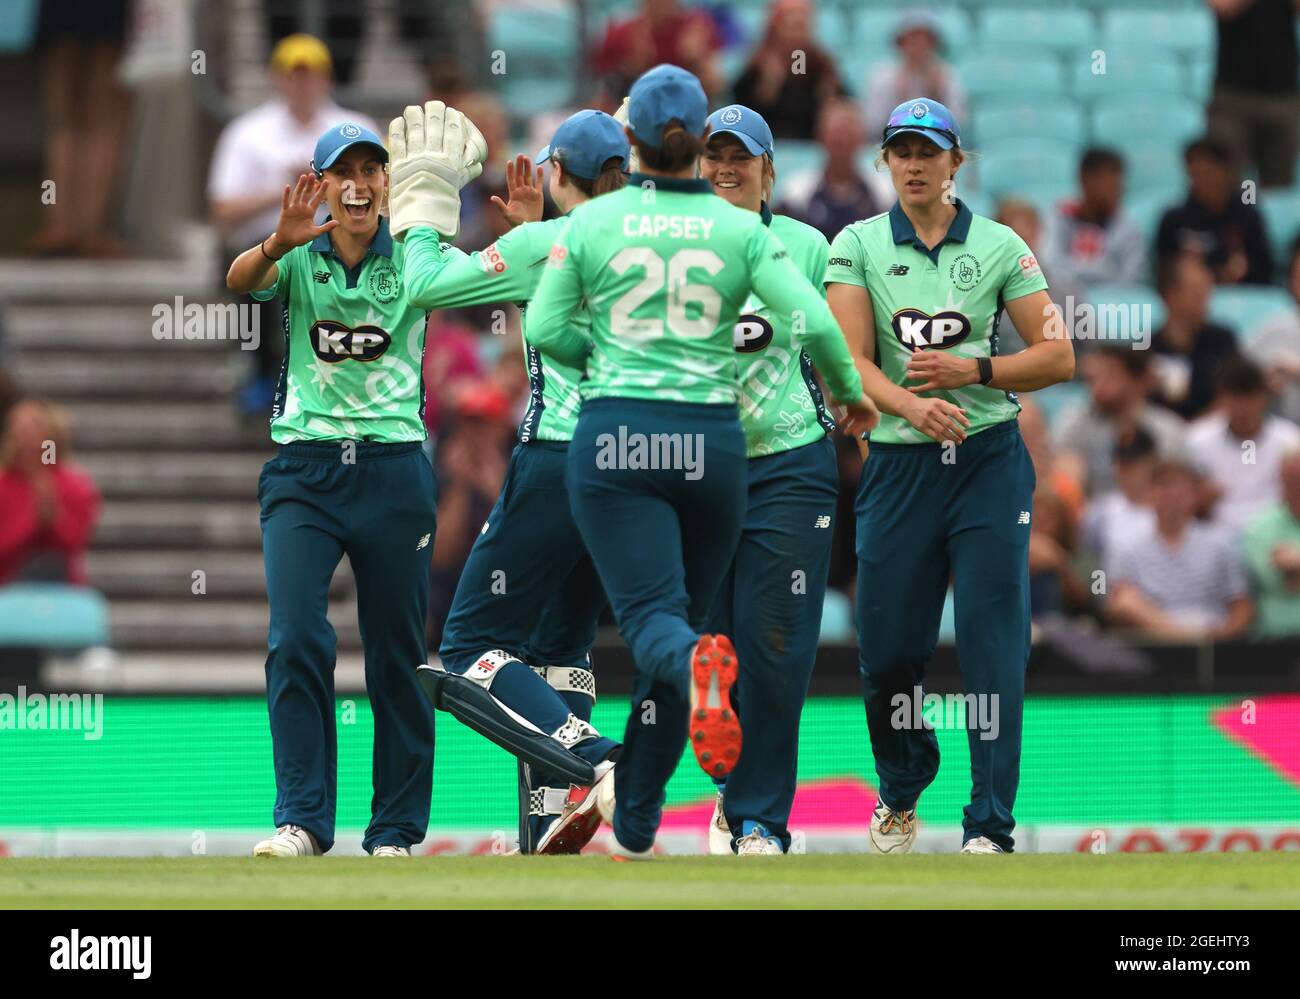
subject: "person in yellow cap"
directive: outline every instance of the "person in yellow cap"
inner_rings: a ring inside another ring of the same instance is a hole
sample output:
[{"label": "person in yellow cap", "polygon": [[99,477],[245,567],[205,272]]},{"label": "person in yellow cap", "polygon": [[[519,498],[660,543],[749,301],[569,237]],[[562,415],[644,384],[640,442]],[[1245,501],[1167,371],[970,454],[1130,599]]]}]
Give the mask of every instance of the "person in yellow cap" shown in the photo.
[{"label": "person in yellow cap", "polygon": [[[220,134],[210,169],[208,191],[211,221],[218,230],[225,250],[230,256],[259,241],[277,225],[284,186],[294,184],[310,163],[318,136],[347,121],[377,132],[378,126],[367,115],[340,107],[332,99],[332,62],[329,50],[321,40],[305,33],[284,37],[272,51],[269,69],[274,93],[268,101],[234,118]],[[256,352],[256,369],[238,398],[241,409],[254,415],[269,412],[279,365],[279,345],[272,333],[282,328],[277,304],[263,304],[258,326],[263,336]]]}]

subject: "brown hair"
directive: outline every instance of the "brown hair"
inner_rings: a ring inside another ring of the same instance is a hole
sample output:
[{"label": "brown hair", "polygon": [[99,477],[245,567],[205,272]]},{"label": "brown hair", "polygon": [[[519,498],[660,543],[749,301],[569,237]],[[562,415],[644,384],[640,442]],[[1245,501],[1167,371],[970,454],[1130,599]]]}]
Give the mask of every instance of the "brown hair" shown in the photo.
[{"label": "brown hair", "polygon": [[705,150],[705,138],[688,134],[680,123],[673,120],[665,129],[661,146],[657,148],[648,146],[637,139],[633,140],[642,167],[665,173],[676,173],[691,168]]},{"label": "brown hair", "polygon": [[[562,176],[565,181],[590,198],[619,190],[627,184],[627,176],[623,171],[623,160],[619,157],[611,157],[604,162],[597,177],[593,179],[580,177],[565,169]],[[564,166],[563,158],[559,157],[560,166]]]}]

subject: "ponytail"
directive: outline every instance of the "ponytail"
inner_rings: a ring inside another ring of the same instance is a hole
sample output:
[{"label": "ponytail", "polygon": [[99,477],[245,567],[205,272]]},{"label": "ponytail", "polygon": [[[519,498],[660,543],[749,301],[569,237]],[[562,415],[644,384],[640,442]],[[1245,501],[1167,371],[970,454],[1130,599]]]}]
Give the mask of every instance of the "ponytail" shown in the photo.
[{"label": "ponytail", "polygon": [[690,135],[678,123],[670,123],[663,134],[661,147],[656,148],[648,146],[634,138],[633,142],[643,168],[665,173],[677,173],[692,167],[705,150],[705,138]]},{"label": "ponytail", "polygon": [[[596,178],[592,179],[580,177],[565,170],[563,175],[564,181],[589,198],[616,191],[625,186],[627,178],[622,169],[623,160],[619,157],[612,157],[606,160]],[[563,165],[562,157],[559,162]]]}]

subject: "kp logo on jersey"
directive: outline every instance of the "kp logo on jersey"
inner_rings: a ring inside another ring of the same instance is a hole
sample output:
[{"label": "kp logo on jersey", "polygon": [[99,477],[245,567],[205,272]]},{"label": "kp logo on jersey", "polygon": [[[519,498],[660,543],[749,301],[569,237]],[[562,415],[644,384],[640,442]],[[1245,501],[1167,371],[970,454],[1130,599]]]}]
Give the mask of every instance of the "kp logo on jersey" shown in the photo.
[{"label": "kp logo on jersey", "polygon": [[750,314],[739,317],[734,328],[734,349],[738,352],[749,353],[761,351],[771,343],[774,333],[772,325],[761,316]]},{"label": "kp logo on jersey", "polygon": [[971,333],[971,321],[964,315],[955,311],[942,311],[932,316],[919,309],[908,308],[895,313],[892,320],[892,328],[898,341],[911,351],[926,349],[947,349],[965,340]]},{"label": "kp logo on jersey", "polygon": [[391,343],[391,337],[384,329],[373,325],[361,325],[354,329],[333,320],[320,320],[311,328],[309,340],[315,353],[323,362],[336,363],[350,359],[366,362],[373,361],[384,355]]}]

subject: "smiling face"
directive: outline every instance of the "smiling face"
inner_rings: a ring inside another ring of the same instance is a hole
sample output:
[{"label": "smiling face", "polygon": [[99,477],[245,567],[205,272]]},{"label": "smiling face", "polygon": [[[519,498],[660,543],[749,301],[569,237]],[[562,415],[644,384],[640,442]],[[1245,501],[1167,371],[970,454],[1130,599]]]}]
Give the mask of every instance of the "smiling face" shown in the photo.
[{"label": "smiling face", "polygon": [[737,207],[759,212],[765,194],[765,177],[768,170],[766,157],[751,155],[738,139],[731,135],[720,134],[711,138],[700,161],[700,175],[711,184],[715,193]]},{"label": "smiling face", "polygon": [[913,133],[908,133],[898,136],[886,146],[885,156],[898,197],[905,207],[927,208],[941,198],[946,190],[945,182],[954,177],[960,166],[960,155],[955,149],[943,150],[927,137]]},{"label": "smiling face", "polygon": [[326,184],[326,199],[331,216],[339,221],[340,227],[357,236],[370,236],[378,226],[378,215],[387,189],[388,179],[384,166],[375,149],[368,145],[357,145],[347,150],[323,173]]}]

